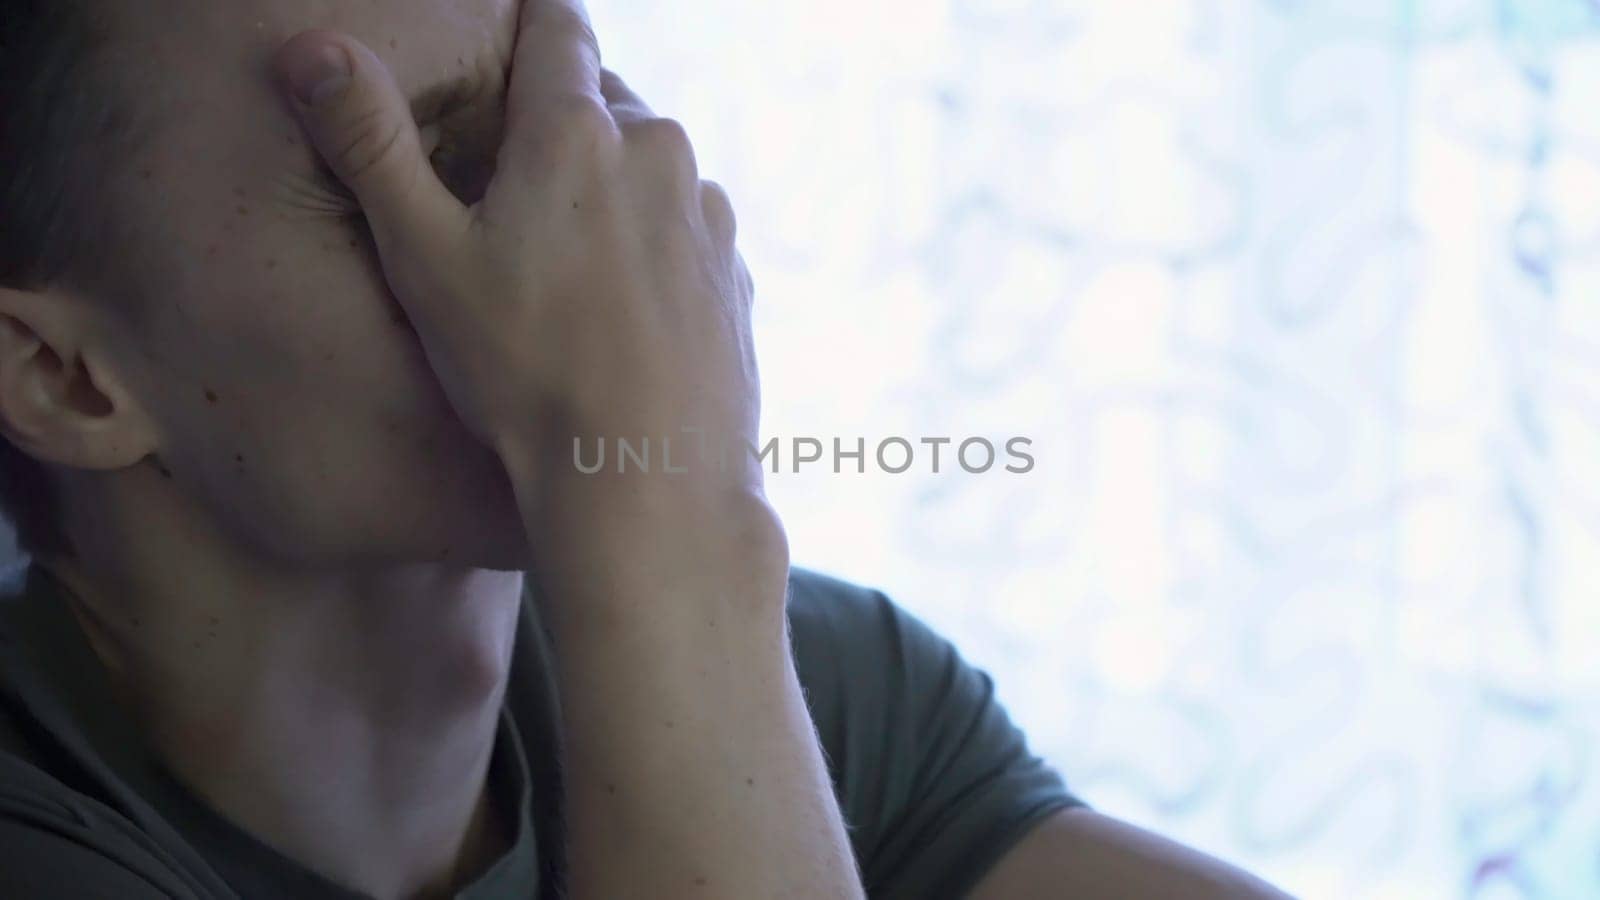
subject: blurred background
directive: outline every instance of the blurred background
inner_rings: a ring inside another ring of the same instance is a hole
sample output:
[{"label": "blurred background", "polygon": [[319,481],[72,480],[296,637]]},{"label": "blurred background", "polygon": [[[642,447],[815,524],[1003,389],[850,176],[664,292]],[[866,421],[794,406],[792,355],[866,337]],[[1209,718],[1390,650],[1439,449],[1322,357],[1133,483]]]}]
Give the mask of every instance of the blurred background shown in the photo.
[{"label": "blurred background", "polygon": [[[1600,0],[588,0],[606,60],[660,112],[686,124],[705,176],[730,190],[755,283],[767,435],[782,440],[784,471],[767,479],[799,563],[879,588],[953,639],[985,671],[1034,745],[1091,805],[1253,869],[1302,898],[1600,898],[1600,83]],[[951,461],[888,475],[871,458],[884,438],[1031,438],[1032,472],[967,474]],[[867,473],[832,471],[832,440],[868,446]],[[822,441],[825,459],[793,473],[788,452],[797,436]]]},{"label": "blurred background", "polygon": [[1093,805],[1245,865],[1308,898],[1581,898],[1600,890],[1600,202],[1600,10],[1582,0],[763,0],[591,0],[606,62],[694,138],[704,176],[727,186],[741,219],[741,247],[755,276],[768,435],[876,442],[888,436],[1030,436],[1037,467],[1027,474],[941,472],[834,474],[830,461],[768,478],[801,563],[879,587],[949,635],[988,672],[1035,745]]}]

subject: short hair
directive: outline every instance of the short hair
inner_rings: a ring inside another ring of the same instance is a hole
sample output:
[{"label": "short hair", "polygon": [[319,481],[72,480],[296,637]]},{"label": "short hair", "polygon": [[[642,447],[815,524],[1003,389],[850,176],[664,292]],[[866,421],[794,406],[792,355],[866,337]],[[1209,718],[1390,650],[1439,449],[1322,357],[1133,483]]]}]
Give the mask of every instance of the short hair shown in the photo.
[{"label": "short hair", "polygon": [[[39,290],[59,283],[87,287],[99,284],[105,272],[110,223],[106,186],[115,154],[131,131],[130,109],[116,99],[115,84],[104,65],[109,32],[96,0],[0,0],[0,285],[19,290]],[[47,465],[0,439],[0,511],[12,521],[19,549],[31,555],[71,555],[73,550],[61,526],[58,491]]]}]

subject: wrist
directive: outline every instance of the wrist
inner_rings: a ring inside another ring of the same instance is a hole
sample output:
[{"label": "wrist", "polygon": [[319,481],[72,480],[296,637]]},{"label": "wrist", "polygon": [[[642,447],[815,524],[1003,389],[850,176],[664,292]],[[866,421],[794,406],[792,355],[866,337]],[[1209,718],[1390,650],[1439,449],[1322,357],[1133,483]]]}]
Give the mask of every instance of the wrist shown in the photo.
[{"label": "wrist", "polygon": [[598,541],[579,547],[570,542],[535,544],[533,577],[540,588],[546,620],[556,638],[570,642],[617,644],[642,635],[665,643],[736,637],[745,640],[784,632],[788,590],[787,553],[754,548],[770,538],[752,538],[743,557],[724,550],[720,536],[712,549],[688,549],[692,539],[680,533],[671,537],[672,553],[662,553],[665,540],[648,547],[648,535],[629,542]]},{"label": "wrist", "polygon": [[674,627],[676,618],[694,622],[712,617],[764,627],[782,623],[787,591],[789,548],[783,524],[756,481],[654,473],[583,473],[564,468],[534,441],[510,437],[495,444],[516,496],[530,546],[531,571],[545,596],[553,626],[608,630],[629,627],[632,622],[649,622],[654,627]]}]

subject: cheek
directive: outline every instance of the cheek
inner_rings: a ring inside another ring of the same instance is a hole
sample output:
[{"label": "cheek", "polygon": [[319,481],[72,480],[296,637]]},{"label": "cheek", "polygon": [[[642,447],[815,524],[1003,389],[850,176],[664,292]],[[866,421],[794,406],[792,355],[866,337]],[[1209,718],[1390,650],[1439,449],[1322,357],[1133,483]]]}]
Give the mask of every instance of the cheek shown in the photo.
[{"label": "cheek", "polygon": [[283,452],[272,446],[280,435],[299,435],[330,452],[326,458],[337,461],[340,446],[381,447],[385,442],[442,443],[439,433],[459,427],[413,333],[392,311],[393,302],[363,241],[348,236],[270,241],[264,237],[249,244],[200,249],[199,260],[163,296],[142,330],[144,393],[179,447],[198,448],[202,457],[189,460],[216,479],[248,475],[251,459]]},{"label": "cheek", "polygon": [[171,314],[166,321],[167,343],[216,377],[241,379],[258,384],[284,379],[296,381],[317,373],[326,377],[344,361],[354,371],[372,373],[405,367],[414,354],[409,327],[388,289],[366,238],[326,223],[313,223],[297,231],[281,228],[239,234],[237,243],[220,238],[199,250],[198,259],[174,292]]},{"label": "cheek", "polygon": [[395,414],[369,406],[359,395],[325,392],[293,403],[265,403],[239,411],[238,420],[202,442],[203,490],[210,515],[250,542],[292,559],[374,552],[434,555],[434,548],[460,542],[470,545],[517,528],[516,503],[497,458],[448,415],[432,410],[416,414]]},{"label": "cheek", "polygon": [[[163,340],[175,371],[188,370],[191,377],[226,378],[247,369],[249,380],[297,379],[313,368],[350,360],[354,369],[389,371],[415,367],[414,335],[387,287],[367,230],[358,223],[338,220],[291,207],[277,182],[240,178],[235,182],[218,172],[215,177],[160,179],[169,190],[145,219],[160,243],[149,245],[157,262],[155,305],[161,307]],[[262,161],[239,170],[268,171],[283,161]]]},{"label": "cheek", "polygon": [[336,552],[336,547],[428,545],[481,527],[497,535],[516,525],[515,506],[494,455],[477,443],[455,417],[412,334],[389,317],[387,290],[359,248],[314,246],[310,252],[272,254],[260,243],[244,254],[216,253],[155,320],[145,390],[157,401],[167,433],[162,460],[209,519],[240,539],[287,556]]}]

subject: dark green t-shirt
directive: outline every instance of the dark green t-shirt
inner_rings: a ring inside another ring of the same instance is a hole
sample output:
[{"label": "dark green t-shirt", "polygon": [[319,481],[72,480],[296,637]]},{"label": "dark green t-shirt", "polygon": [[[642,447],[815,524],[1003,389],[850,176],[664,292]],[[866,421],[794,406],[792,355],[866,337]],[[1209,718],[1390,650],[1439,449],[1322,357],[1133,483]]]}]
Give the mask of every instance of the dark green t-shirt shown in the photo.
[{"label": "dark green t-shirt", "polygon": [[[1035,757],[994,697],[989,677],[965,663],[951,645],[879,593],[799,569],[791,575],[790,625],[796,664],[870,897],[915,900],[961,896],[1033,825],[1055,810],[1077,805],[1056,773]],[[61,596],[65,587],[40,566],[20,566],[0,575],[0,897],[141,900],[148,898],[294,898],[298,900],[351,900],[362,896],[332,884],[232,824],[164,770],[145,747],[132,721],[113,698],[102,667]],[[520,617],[511,677],[489,773],[491,795],[517,829],[511,849],[458,897],[466,900],[555,899],[561,864],[559,778],[553,741],[558,701],[548,674],[549,645],[530,592]]]}]

